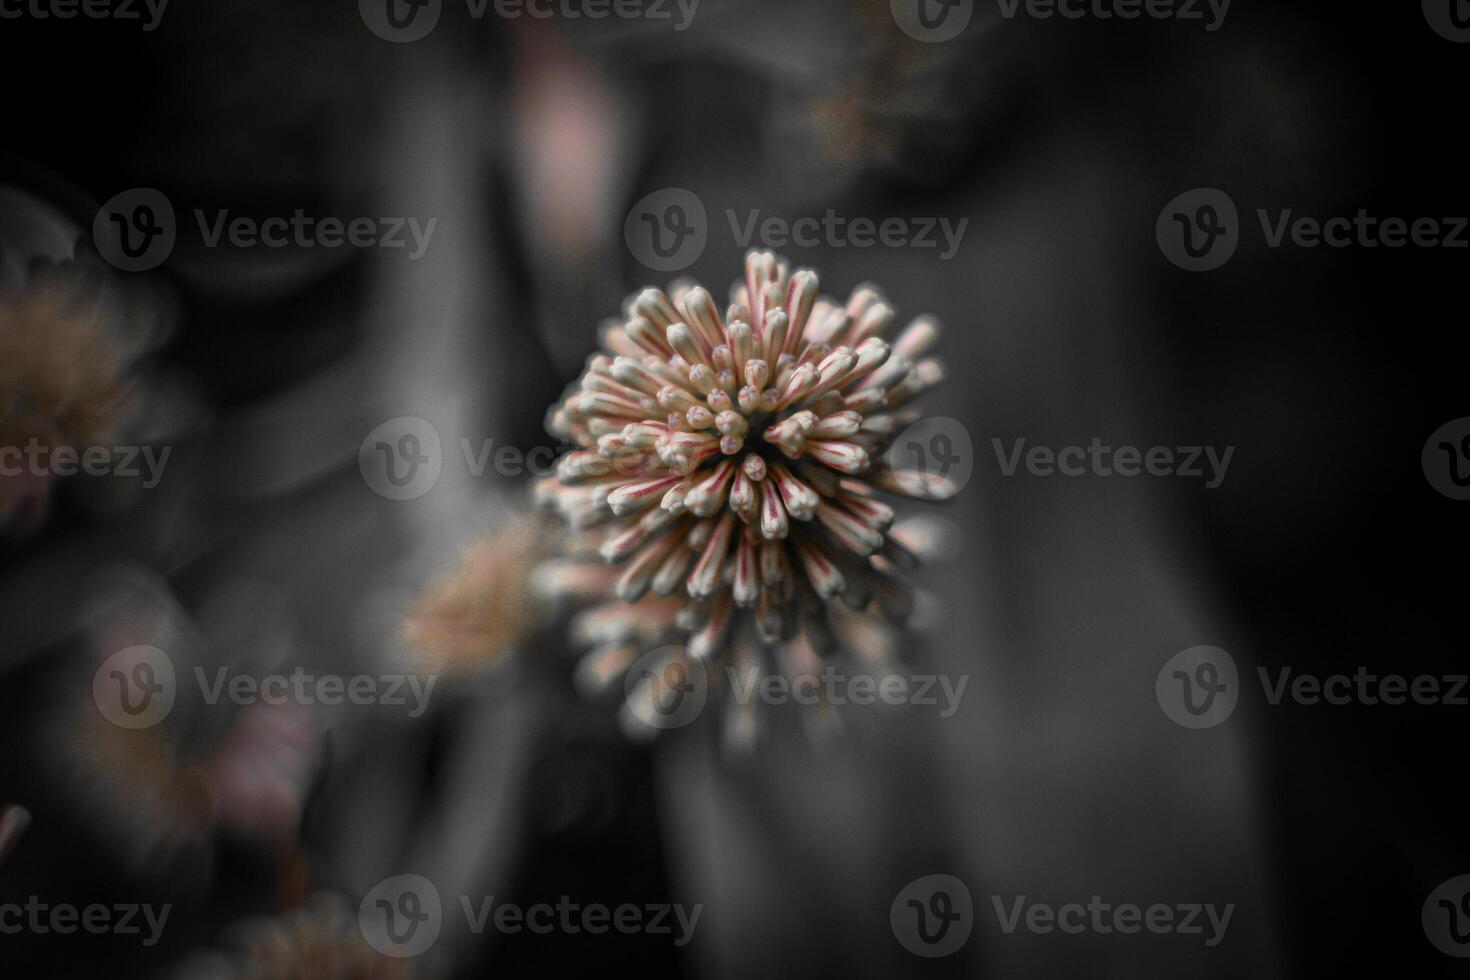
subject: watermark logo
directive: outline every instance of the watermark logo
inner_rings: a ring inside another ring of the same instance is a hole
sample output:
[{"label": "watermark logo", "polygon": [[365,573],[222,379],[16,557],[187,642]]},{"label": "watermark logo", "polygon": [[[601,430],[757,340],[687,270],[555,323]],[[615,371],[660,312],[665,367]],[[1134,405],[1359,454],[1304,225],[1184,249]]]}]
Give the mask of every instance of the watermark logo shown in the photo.
[{"label": "watermark logo", "polygon": [[[820,214],[789,216],[753,209],[742,212],[727,208],[722,215],[731,241],[740,249],[758,248],[780,250],[791,248],[867,249],[872,248],[930,250],[943,262],[957,256],[970,221],[966,216],[956,220],[938,216],[886,216],[844,215],[831,208]],[[700,197],[686,188],[667,188],[648,195],[635,204],[624,221],[624,239],[633,257],[648,268],[664,272],[682,271],[698,260],[707,246],[711,230],[708,213]]]},{"label": "watermark logo", "polygon": [[1427,22],[1436,33],[1448,40],[1458,43],[1470,42],[1470,0],[1422,0],[1422,9]]},{"label": "watermark logo", "polygon": [[1222,266],[1233,256],[1240,239],[1239,217],[1234,202],[1225,192],[1214,188],[1197,188],[1178,195],[1164,206],[1156,222],[1156,236],[1159,247],[1166,258],[1175,265],[1188,271],[1209,271]]},{"label": "watermark logo", "polygon": [[1439,950],[1450,957],[1463,958],[1470,957],[1470,875],[1459,875],[1440,884],[1427,896],[1421,911],[1421,923],[1427,938]]},{"label": "watermark logo", "polygon": [[[359,446],[359,465],[365,481],[373,491],[394,500],[414,499],[431,491],[447,466],[457,466],[462,458],[465,472],[473,479],[483,478],[489,470],[504,478],[556,476],[558,458],[579,447],[568,439],[556,445],[540,444],[527,447],[497,443],[497,438],[460,436],[453,444],[459,449],[457,454],[443,440],[434,424],[415,416],[400,416],[375,427]],[[596,460],[583,468],[584,475],[639,475],[646,459],[631,450]]]},{"label": "watermark logo", "polygon": [[162,192],[154,188],[140,187],[123,191],[115,195],[100,207],[94,219],[93,238],[98,251],[107,262],[122,271],[139,272],[150,270],[162,264],[171,254],[177,240],[177,228],[172,204]]},{"label": "watermark logo", "polygon": [[[1470,248],[1470,219],[1465,216],[1422,216],[1414,218],[1376,215],[1361,207],[1353,215],[1341,214],[1322,217],[1298,214],[1291,208],[1255,208],[1254,212],[1264,245],[1273,251],[1288,247],[1305,249],[1330,248],[1395,249],[1405,247],[1459,249]],[[1235,205],[1225,193],[1207,187],[1181,194],[1163,208],[1155,228],[1159,247],[1172,263],[1189,271],[1207,271],[1223,265],[1234,253],[1243,232]]]},{"label": "watermark logo", "polygon": [[970,23],[974,13],[974,0],[890,0],[890,11],[895,22],[902,31],[910,37],[923,43],[942,43],[958,37]]},{"label": "watermark logo", "polygon": [[[537,903],[529,906],[497,901],[495,895],[457,897],[468,933],[479,935],[490,929],[503,934],[531,933],[537,935],[600,935],[610,933],[672,936],[675,947],[688,944],[703,912],[703,904],[687,907],[681,904],[655,903],[644,905],[626,903],[613,907],[598,903],[583,904],[564,894],[556,903]],[[422,875],[406,874],[389,878],[370,890],[359,907],[359,926],[367,942],[384,955],[397,958],[421,956],[433,946],[442,932],[447,912],[437,888]]]},{"label": "watermark logo", "polygon": [[418,718],[427,711],[434,687],[439,679],[438,675],[393,674],[371,675],[315,674],[298,665],[290,674],[276,673],[259,677],[238,673],[232,674],[228,666],[215,668],[213,680],[204,667],[195,667],[194,672],[204,704],[213,707],[225,699],[238,706],[262,703],[273,706],[289,704],[335,707],[341,705],[399,707],[407,708],[408,718]]},{"label": "watermark logo", "polygon": [[443,0],[359,0],[359,11],[364,23],[373,34],[386,41],[397,43],[405,43],[419,40],[428,35],[437,24],[442,12]]},{"label": "watermark logo", "polygon": [[973,901],[967,886],[958,878],[945,874],[932,874],[913,881],[900,892],[890,907],[890,926],[897,941],[912,954],[927,958],[937,958],[951,955],[966,944],[974,925]]},{"label": "watermark logo", "polygon": [[358,456],[359,469],[367,485],[376,493],[390,500],[403,501],[422,497],[436,486],[442,471],[443,461],[441,441],[436,428],[425,419],[415,416],[399,416],[384,422],[369,433],[360,444]]},{"label": "watermark logo", "polygon": [[673,187],[653,192],[637,202],[626,217],[624,227],[624,239],[634,258],[648,268],[663,272],[683,271],[698,260],[707,246],[709,230],[706,210],[699,196],[687,188]]},{"label": "watermark logo", "polygon": [[[259,703],[275,706],[290,704],[333,707],[341,705],[399,707],[407,709],[408,718],[418,718],[426,712],[439,676],[406,674],[359,675],[315,674],[298,665],[291,672],[256,676],[232,672],[228,666],[217,667],[212,674],[198,665],[193,670],[202,703],[212,708],[225,701],[241,707]],[[104,716],[121,728],[138,729],[152,727],[165,719],[174,707],[180,691],[173,662],[163,650],[152,646],[132,646],[119,651],[106,659],[94,674],[92,688],[94,701]]]},{"label": "watermark logo", "polygon": [[694,721],[702,711],[708,699],[708,671],[703,662],[690,657],[682,646],[672,645],[651,650],[639,657],[629,668],[624,678],[626,704],[634,717],[650,729],[667,730],[684,727]]},{"label": "watermark logo", "polygon": [[[1291,666],[1255,668],[1266,706],[1273,708],[1288,704],[1306,707],[1379,706],[1466,707],[1470,702],[1470,674],[1378,674],[1361,664],[1352,671],[1323,675],[1297,671]],[[1156,678],[1156,694],[1161,707],[1170,719],[1187,728],[1211,728],[1227,720],[1239,701],[1241,682],[1231,657],[1219,648],[1204,646],[1184,651],[1169,660]]]},{"label": "watermark logo", "polygon": [[[191,210],[202,246],[212,249],[227,245],[236,249],[267,248],[335,249],[343,247],[405,249],[409,261],[419,260],[426,252],[439,219],[402,216],[315,217],[298,208],[290,214],[260,218],[231,214],[230,209]],[[173,205],[163,193],[153,188],[134,188],[114,196],[99,209],[93,223],[93,236],[102,257],[121,271],[138,272],[155,268],[168,258],[177,243],[179,230]]]},{"label": "watermark logo", "polygon": [[1181,727],[1198,730],[1215,727],[1229,719],[1239,701],[1240,685],[1236,664],[1228,652],[1216,646],[1196,646],[1177,653],[1164,664],[1156,676],[1155,692],[1158,703],[1166,716]]},{"label": "watermark logo", "polygon": [[382,955],[397,958],[408,958],[420,955],[430,949],[438,939],[443,923],[443,908],[438,890],[426,877],[414,874],[403,874],[386,879],[373,888],[364,898],[359,908],[359,926],[366,941]]},{"label": "watermark logo", "polygon": [[913,471],[948,480],[958,492],[969,482],[974,470],[974,449],[968,429],[957,419],[941,416],[924,418],[906,429],[891,443],[884,457],[890,468],[900,471]]},{"label": "watermark logo", "polygon": [[1425,443],[1421,455],[1421,462],[1426,478],[1431,486],[1442,495],[1455,500],[1470,500],[1470,417],[1463,417],[1446,423],[1434,432]]},{"label": "watermark logo", "polygon": [[153,646],[139,645],[123,649],[109,656],[95,672],[92,685],[93,698],[100,712],[112,723],[126,729],[144,729],[156,725],[165,719],[173,708],[177,690],[173,663],[163,650]]}]

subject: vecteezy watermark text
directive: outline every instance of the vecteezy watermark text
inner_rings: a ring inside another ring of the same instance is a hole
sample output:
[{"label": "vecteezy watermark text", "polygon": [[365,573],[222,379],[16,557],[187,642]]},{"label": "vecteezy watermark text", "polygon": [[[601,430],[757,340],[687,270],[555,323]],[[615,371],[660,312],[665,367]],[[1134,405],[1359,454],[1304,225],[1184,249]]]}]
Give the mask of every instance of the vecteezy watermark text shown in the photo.
[{"label": "vecteezy watermark text", "polygon": [[[30,895],[24,904],[13,902],[0,904],[0,934],[15,935],[28,932],[39,935],[71,935],[79,931],[95,935],[108,934],[143,936],[142,945],[150,948],[158,943],[172,908],[171,903],[155,907],[147,903],[89,904],[81,907],[68,903],[45,903],[37,895]],[[148,931],[143,933],[145,924]]]},{"label": "vecteezy watermark text", "polygon": [[409,707],[408,717],[417,718],[424,713],[438,679],[437,675],[420,676],[412,674],[359,675],[313,674],[298,666],[289,675],[277,673],[261,677],[231,672],[229,667],[222,666],[215,669],[212,681],[203,667],[195,667],[194,671],[204,703],[213,707],[224,697],[239,706],[260,702],[274,706],[288,703],[334,707],[346,704],[359,706],[378,705],[393,707]]},{"label": "vecteezy watermark text", "polygon": [[[359,470],[369,488],[384,498],[402,501],[422,497],[436,486],[446,464],[444,441],[435,425],[419,416],[397,416],[373,428],[358,446]],[[497,444],[495,437],[484,437],[477,442],[466,435],[456,441],[469,476],[479,479],[490,469],[499,476],[513,478],[528,475],[543,477],[555,473],[557,459],[576,446],[564,439],[559,446],[539,445],[526,448],[508,444]],[[602,461],[608,473],[637,474],[643,459],[631,452],[616,454]]]},{"label": "vecteezy watermark text", "polygon": [[[496,900],[494,895],[475,896],[459,895],[457,904],[469,933],[479,935],[490,929],[503,934],[567,935],[640,934],[669,937],[675,947],[689,944],[703,911],[703,904],[688,906],[677,903],[619,904],[581,903],[563,894],[556,903],[542,902],[526,905]],[[446,905],[435,885],[423,875],[401,874],[382,881],[366,894],[359,907],[359,927],[368,943],[387,956],[405,958],[421,955],[433,946],[445,925]]]},{"label": "vecteezy watermark text", "polygon": [[1267,702],[1274,707],[1288,700],[1305,707],[1320,704],[1336,706],[1356,705],[1375,706],[1380,705],[1395,706],[1404,705],[1465,707],[1468,703],[1466,688],[1470,675],[1460,674],[1430,675],[1378,674],[1361,665],[1351,674],[1337,673],[1324,676],[1308,673],[1294,673],[1293,667],[1285,666],[1272,671],[1258,666],[1257,671]]},{"label": "vecteezy watermark text", "polygon": [[432,217],[422,224],[417,217],[359,217],[346,220],[335,217],[319,218],[307,215],[302,209],[296,209],[290,217],[278,216],[259,219],[238,216],[232,219],[228,209],[218,209],[211,215],[199,208],[193,211],[202,240],[208,248],[217,247],[222,239],[237,248],[267,247],[336,248],[346,245],[357,248],[408,248],[412,238],[412,249],[406,256],[411,262],[421,258],[426,252],[438,218]]},{"label": "vecteezy watermark text", "polygon": [[[692,24],[701,0],[465,0],[465,10],[470,19],[480,21],[490,15],[503,20],[533,19],[544,20],[556,19],[567,22],[617,20],[639,20],[657,23],[672,22],[674,32],[684,32]],[[438,23],[444,7],[444,0],[359,0],[359,12],[366,27],[381,39],[396,43],[408,43],[426,37]]]},{"label": "vecteezy watermark text", "polygon": [[[226,665],[209,670],[197,665],[193,672],[203,704],[213,707],[225,699],[240,707],[260,702],[274,706],[290,703],[305,706],[379,706],[408,709],[408,717],[417,718],[425,712],[439,676],[386,673],[382,675],[317,673],[297,665],[289,674],[277,672],[257,676],[233,671]],[[94,674],[92,684],[94,701],[104,717],[120,727],[130,729],[149,728],[162,722],[170,713],[181,691],[172,659],[159,647],[140,645],[119,650],[103,661]]]},{"label": "vecteezy watermark text", "polygon": [[[1223,941],[1236,908],[1233,903],[1220,906],[1208,903],[1111,903],[1094,893],[1086,902],[1069,902],[1058,905],[1029,900],[1027,895],[1008,897],[991,894],[990,900],[999,929],[1006,936],[1022,931],[1040,935],[1059,934],[1132,935],[1142,933],[1201,937],[1205,946],[1213,948]],[[890,921],[896,939],[913,954],[931,958],[950,955],[968,940],[973,924],[973,905],[968,888],[958,877],[936,873],[916,880],[904,888],[891,904]]]},{"label": "vecteezy watermark text", "polygon": [[[1264,244],[1271,249],[1359,248],[1363,249],[1434,248],[1457,249],[1470,247],[1470,217],[1453,215],[1405,217],[1370,213],[1366,208],[1358,208],[1353,215],[1301,216],[1292,208],[1257,208],[1254,215]],[[1208,271],[1222,266],[1234,255],[1248,223],[1242,221],[1232,198],[1217,188],[1196,188],[1178,195],[1165,205],[1156,222],[1156,237],[1161,251],[1173,264],[1189,271]]]},{"label": "vecteezy watermark text", "polygon": [[1071,445],[1058,448],[1036,445],[1027,449],[1024,437],[1014,440],[1008,450],[1001,438],[991,438],[997,462],[1004,476],[1013,477],[1023,463],[1029,475],[1041,477],[1060,475],[1068,477],[1094,476],[1101,477],[1134,477],[1139,476],[1205,478],[1205,489],[1216,489],[1223,482],[1235,449],[1232,445],[1222,451],[1212,446],[1155,446],[1144,449],[1128,445],[1112,447],[1095,435],[1087,446]]},{"label": "vecteezy watermark text", "polygon": [[[969,223],[968,217],[843,215],[830,208],[820,215],[787,216],[754,209],[743,212],[726,208],[724,217],[731,240],[742,249],[756,246],[769,249],[802,248],[865,249],[876,248],[932,251],[943,262],[957,255]],[[624,221],[624,241],[634,258],[648,268],[665,272],[683,271],[696,262],[703,253],[711,233],[710,218],[701,198],[688,188],[674,187],[651,192],[633,205]]]},{"label": "vecteezy watermark text", "polygon": [[[758,667],[725,667],[725,683],[734,702],[743,707],[755,703],[773,706],[870,706],[880,704],[896,707],[939,708],[939,717],[948,718],[957,712],[969,679],[968,674],[955,677],[940,674],[848,673],[829,663],[818,673],[808,672],[791,675],[765,673]],[[701,658],[693,657],[681,646],[669,645],[646,652],[630,666],[624,678],[626,700],[633,717],[652,730],[680,729],[697,719],[707,703],[714,675]]]},{"label": "vecteezy watermark text", "polygon": [[1134,20],[1142,18],[1187,22],[1202,21],[1206,32],[1214,32],[1222,26],[1233,0],[997,0],[1003,19],[1013,20],[1020,12],[1031,18],[1041,20],[1057,17],[1070,20]]},{"label": "vecteezy watermark text", "polygon": [[935,249],[941,261],[950,260],[957,254],[969,222],[967,217],[954,222],[947,217],[886,217],[879,219],[864,216],[846,217],[829,208],[822,216],[805,216],[792,219],[777,215],[764,215],[758,208],[749,212],[742,218],[735,209],[726,209],[725,215],[733,240],[742,249],[750,248],[753,242],[766,249],[783,249],[793,245],[802,248],[826,247],[865,249],[877,246],[894,249]]},{"label": "vecteezy watermark text", "polygon": [[840,706],[849,704],[863,706],[879,703],[894,706],[940,707],[939,715],[943,718],[951,717],[956,711],[969,679],[968,675],[960,675],[957,680],[946,675],[926,674],[847,674],[828,664],[818,674],[808,673],[790,677],[753,670],[741,671],[734,667],[725,667],[732,696],[742,707],[756,700],[771,705],[794,703],[807,706],[824,704]]},{"label": "vecteezy watermark text", "polygon": [[674,32],[684,32],[692,23],[702,0],[465,0],[470,17],[478,20],[484,17],[488,8],[498,18],[512,20],[524,17],[542,20],[555,18],[566,21],[619,19],[630,20],[671,21]]},{"label": "vecteezy watermark text", "polygon": [[152,490],[161,480],[173,447],[131,446],[92,446],[81,448],[70,446],[49,446],[36,437],[31,437],[25,446],[0,446],[0,476],[13,478],[28,475],[38,477],[50,476],[67,477],[82,473],[94,477],[111,476],[125,478],[142,477],[142,487]]},{"label": "vecteezy watermark text", "polygon": [[144,32],[151,32],[159,26],[169,0],[0,0],[0,19],[68,20],[80,17],[95,20],[140,21]]},{"label": "vecteezy watermark text", "polygon": [[1272,211],[1257,209],[1256,214],[1268,247],[1280,248],[1287,242],[1301,248],[1331,247],[1396,248],[1408,246],[1424,248],[1470,248],[1470,239],[1465,233],[1470,220],[1463,216],[1445,216],[1409,218],[1373,215],[1361,208],[1352,216],[1333,216],[1325,218],[1295,215],[1292,208]]},{"label": "vecteezy watermark text", "polygon": [[505,902],[496,903],[494,896],[485,896],[472,904],[470,896],[460,896],[460,904],[472,933],[479,934],[492,924],[496,932],[507,934],[526,932],[541,935],[556,933],[568,935],[606,933],[668,935],[675,946],[682,947],[691,940],[703,910],[702,903],[689,907],[676,903],[655,903],[644,905],[625,903],[612,907],[599,903],[580,904],[563,894],[554,906],[549,903],[538,903],[526,906]]},{"label": "vecteezy watermark text", "polygon": [[[1338,672],[1325,675],[1297,671],[1290,666],[1255,668],[1266,705],[1275,708],[1289,702],[1301,706],[1470,707],[1470,674],[1381,674],[1361,664],[1350,673]],[[1156,698],[1165,715],[1184,728],[1199,729],[1217,727],[1230,717],[1244,692],[1233,656],[1217,646],[1196,646],[1174,655],[1162,666],[1155,679]]]},{"label": "vecteezy watermark text", "polygon": [[[236,216],[227,208],[210,210],[194,208],[193,215],[202,247],[213,249],[223,245],[239,249],[303,249],[376,248],[405,251],[410,262],[418,260],[426,253],[439,218],[422,219],[412,216],[314,216],[297,207],[290,215]],[[117,193],[100,207],[93,221],[93,239],[101,256],[121,271],[140,272],[158,267],[172,254],[180,232],[171,200],[156,188],[138,187]]]},{"label": "vecteezy watermark text", "polygon": [[1062,933],[1073,936],[1088,933],[1102,935],[1117,934],[1130,935],[1142,932],[1160,935],[1202,936],[1206,947],[1215,947],[1222,941],[1235,910],[1233,902],[1221,908],[1209,903],[1151,904],[1144,906],[1128,902],[1113,904],[1104,901],[1100,895],[1092,895],[1087,903],[1073,902],[1055,906],[1042,902],[1028,902],[1025,894],[1006,901],[997,895],[991,895],[991,902],[1001,931],[1009,936],[1022,928],[1034,934]]}]

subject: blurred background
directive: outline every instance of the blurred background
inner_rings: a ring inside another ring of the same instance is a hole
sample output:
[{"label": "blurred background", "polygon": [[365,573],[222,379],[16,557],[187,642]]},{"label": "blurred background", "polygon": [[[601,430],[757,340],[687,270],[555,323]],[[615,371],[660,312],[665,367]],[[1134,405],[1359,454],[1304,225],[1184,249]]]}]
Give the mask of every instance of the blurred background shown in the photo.
[{"label": "blurred background", "polygon": [[[1457,965],[1427,938],[1420,909],[1438,884],[1470,870],[1454,790],[1463,707],[1268,703],[1256,673],[1452,675],[1460,672],[1467,512],[1428,482],[1419,453],[1436,428],[1467,413],[1458,286],[1466,253],[1452,248],[1270,247],[1255,212],[1447,218],[1468,213],[1451,101],[1470,51],[1435,32],[1427,10],[1240,1],[1187,18],[1041,17],[1003,2],[710,0],[636,4],[598,20],[574,0],[538,8],[392,0],[222,0],[65,18],[54,3],[0,1],[0,444],[126,445],[168,454],[157,483],[111,476],[0,477],[0,901],[171,907],[155,943],[115,932],[0,932],[0,961],[13,976],[525,976],[622,964],[644,976],[1320,976],[1350,968],[1435,977]],[[925,401],[970,436],[970,483],[932,516],[948,547],[919,579],[935,600],[914,669],[969,680],[958,710],[851,711],[841,734],[822,736],[779,718],[752,753],[730,755],[706,719],[650,743],[626,738],[613,703],[579,693],[565,613],[522,594],[556,532],[523,512],[533,476],[475,467],[460,446],[560,450],[543,421],[630,292],[686,274],[723,299],[749,245],[769,244],[839,297],[872,280],[905,318],[929,312],[943,324],[947,383]],[[92,684],[111,655],[141,645],[166,649],[179,674],[438,675],[423,713],[372,705],[178,703],[164,725],[130,730],[101,717]],[[1085,446],[1096,436],[1113,445],[1235,447],[1224,480],[1005,475],[994,445]],[[539,934],[466,928],[454,898],[703,907],[689,942],[645,932]],[[1005,932],[996,904],[1082,902],[1234,905],[1223,942],[1185,935]],[[359,940],[358,903],[389,876],[423,874],[446,900],[445,929],[425,957],[385,959]],[[1189,731],[1161,712],[1154,679],[1171,655],[1202,644],[1227,649],[1240,670],[1240,703],[1223,725]],[[1239,210],[1239,247],[1222,267],[1194,273],[1173,265],[1154,234],[1166,203],[1199,186],[1225,190]],[[973,897],[973,933],[950,956],[915,956],[890,925],[890,908],[909,883],[933,873],[959,878]],[[208,237],[220,212],[255,222],[295,215],[399,220],[404,247],[249,246]],[[403,416],[426,420],[443,441],[433,490],[400,500],[364,474],[370,433]],[[811,244],[741,240],[750,218],[828,215],[933,226],[938,248],[819,235]],[[108,238],[107,202],[132,188],[155,188],[174,209],[166,259],[133,271]],[[697,248],[666,262],[639,237],[641,206],[674,188],[702,205]],[[502,598],[466,640],[456,587]]]}]

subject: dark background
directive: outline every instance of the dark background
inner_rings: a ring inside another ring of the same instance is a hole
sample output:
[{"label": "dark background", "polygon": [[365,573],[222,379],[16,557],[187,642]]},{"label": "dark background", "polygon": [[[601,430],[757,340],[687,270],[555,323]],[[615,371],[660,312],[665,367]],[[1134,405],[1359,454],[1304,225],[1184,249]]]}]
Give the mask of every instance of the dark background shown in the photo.
[{"label": "dark background", "polygon": [[[1150,697],[1153,669],[1176,650],[1202,642],[1229,648],[1243,671],[1461,673],[1467,506],[1436,494],[1419,467],[1423,440],[1466,409],[1462,250],[1265,247],[1254,208],[1318,215],[1449,216],[1467,213],[1458,105],[1470,51],[1431,32],[1417,7],[1235,1],[1220,31],[1171,21],[1002,21],[983,3],[963,39],[929,47],[897,38],[884,4],[705,2],[687,34],[466,18],[455,8],[426,41],[390,46],[366,32],[352,3],[173,3],[156,33],[117,23],[0,21],[3,176],[89,223],[97,203],[132,185],[243,213],[373,214],[439,181],[453,258],[444,269],[470,298],[446,313],[381,322],[383,260],[358,254],[263,274],[183,248],[156,274],[178,298],[178,328],[159,361],[189,382],[198,419],[176,465],[196,481],[160,514],[102,520],[61,500],[47,530],[3,553],[5,623],[30,620],[58,574],[121,556],[156,569],[189,607],[247,569],[277,582],[317,649],[345,649],[364,584],[427,532],[366,498],[351,460],[273,493],[231,495],[231,475],[256,465],[238,438],[260,411],[334,371],[372,347],[380,379],[459,349],[454,376],[506,444],[543,444],[542,417],[629,289],[669,277],[644,269],[622,244],[622,215],[653,189],[684,185],[719,210],[970,217],[960,255],[785,249],[839,294],[865,278],[880,281],[903,313],[934,312],[945,324],[949,382],[936,407],[966,423],[976,442],[976,479],[949,516],[964,533],[963,557],[931,584],[956,609],[935,654],[984,692],[969,719],[881,732],[851,760],[793,748],[725,770],[695,747],[624,745],[603,709],[577,700],[558,639],[517,684],[523,745],[503,784],[518,832],[494,842],[506,865],[490,890],[527,903],[568,893],[611,903],[721,894],[758,907],[684,952],[652,937],[502,938],[472,955],[464,976],[629,967],[648,975],[1123,975],[1330,975],[1345,971],[1446,976],[1456,965],[1424,940],[1418,909],[1433,886],[1468,869],[1458,811],[1464,707],[1268,706],[1257,696],[1220,730],[1193,734],[1166,724]],[[239,916],[272,909],[272,854],[215,842],[206,881],[121,862],[49,770],[44,699],[67,641],[33,644],[17,631],[0,674],[0,798],[27,802],[36,824],[0,875],[0,896],[53,887],[80,902],[184,894],[163,946],[0,936],[0,959],[18,975],[165,972]],[[1004,945],[984,898],[996,884],[1057,902],[1101,891],[1123,901],[1237,901],[1235,950],[1216,954],[1170,942]],[[365,767],[387,799],[433,805],[442,743],[485,705],[467,698],[389,764],[364,734],[327,765],[301,836],[325,883],[350,890],[364,882],[331,858],[374,808],[347,788]],[[1224,486],[1003,478],[989,462],[990,438],[1083,443],[1096,433],[1124,442],[1237,446]],[[566,230],[547,209],[568,187],[538,188],[522,121],[549,76],[616,110],[597,205]],[[935,870],[968,879],[981,925],[961,958],[920,962],[887,943],[885,897],[864,920],[850,906]],[[1160,255],[1152,230],[1163,202],[1196,185],[1226,189],[1249,225],[1234,259],[1211,273],[1182,273]],[[742,250],[718,229],[692,272],[721,295]],[[355,441],[379,408],[366,382],[358,405],[328,399]],[[829,144],[810,120],[832,116],[856,132]],[[707,810],[744,797],[749,811],[709,821]],[[402,310],[433,305],[410,283]]]}]

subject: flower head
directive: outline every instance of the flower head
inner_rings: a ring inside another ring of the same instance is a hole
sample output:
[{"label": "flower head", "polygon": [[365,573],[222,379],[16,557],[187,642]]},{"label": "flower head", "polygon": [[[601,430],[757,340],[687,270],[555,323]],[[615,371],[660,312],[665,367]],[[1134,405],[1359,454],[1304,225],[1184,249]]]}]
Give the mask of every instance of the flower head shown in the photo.
[{"label": "flower head", "polygon": [[306,905],[272,917],[255,918],[237,927],[240,949],[233,954],[195,957],[180,976],[196,977],[205,976],[228,980],[404,980],[427,975],[406,958],[391,958],[374,950],[364,938],[344,898],[331,892],[313,896]]},{"label": "flower head", "polygon": [[546,518],[539,516],[517,516],[469,545],[462,554],[457,569],[440,577],[409,607],[404,618],[404,637],[417,665],[430,672],[465,676],[502,659],[524,641],[535,625],[536,609],[528,588],[533,566],[545,549],[539,525]]},{"label": "flower head", "polygon": [[[106,291],[103,272],[76,262],[47,267],[17,289],[0,290],[0,446],[49,453],[64,446],[78,449],[111,443],[139,410],[133,367],[147,339],[133,312]],[[0,481],[0,516],[24,506],[37,507],[44,502],[47,480],[27,475]]]},{"label": "flower head", "polygon": [[218,834],[284,845],[296,834],[322,760],[323,730],[312,710],[302,704],[261,700],[240,706],[223,719],[206,704],[210,718],[177,705],[153,724],[135,728],[122,727],[103,709],[93,686],[102,668],[113,674],[113,658],[127,651],[152,649],[183,674],[192,667],[203,675],[199,633],[163,583],[144,572],[108,571],[83,615],[82,650],[70,681],[61,687],[47,721],[52,767],[63,787],[113,852],[137,867],[160,867],[175,856],[196,854]]},{"label": "flower head", "polygon": [[546,569],[541,579],[553,588],[595,596],[609,590],[618,600],[583,613],[576,628],[608,663],[627,665],[630,651],[687,632],[692,657],[707,660],[732,650],[748,635],[766,646],[800,638],[820,653],[832,647],[826,604],[838,599],[855,611],[876,608],[897,622],[906,618],[914,596],[900,574],[916,556],[891,532],[897,515],[885,498],[945,499],[955,492],[950,481],[926,473],[891,468],[882,457],[891,439],[920,417],[908,404],[943,378],[940,363],[926,356],[939,339],[936,323],[922,316],[886,340],[896,314],[876,287],[861,284],[844,304],[819,296],[816,272],[791,267],[769,252],[751,252],[723,316],[708,290],[693,284],[645,290],[629,300],[626,320],[607,327],[580,380],[551,412],[548,428],[579,446],[559,459],[557,476],[538,486],[539,496],[579,531],[576,541],[608,563],[605,573],[566,563]]}]

